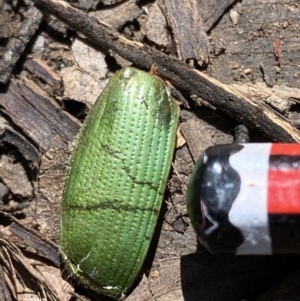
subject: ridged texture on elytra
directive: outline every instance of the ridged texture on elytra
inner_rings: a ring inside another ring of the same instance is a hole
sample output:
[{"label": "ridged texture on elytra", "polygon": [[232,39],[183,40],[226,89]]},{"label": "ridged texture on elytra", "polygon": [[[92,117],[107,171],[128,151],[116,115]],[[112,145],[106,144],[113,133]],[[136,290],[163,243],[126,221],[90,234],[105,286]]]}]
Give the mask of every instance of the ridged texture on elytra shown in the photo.
[{"label": "ridged texture on elytra", "polygon": [[124,68],[113,76],[108,85],[86,119],[72,157],[71,165],[63,196],[61,216],[61,231],[60,242],[62,256],[68,267],[81,282],[102,293],[115,298],[121,298],[135,281],[145,258],[156,224],[161,205],[173,154],[178,117],[178,109],[161,79],[133,68]]}]

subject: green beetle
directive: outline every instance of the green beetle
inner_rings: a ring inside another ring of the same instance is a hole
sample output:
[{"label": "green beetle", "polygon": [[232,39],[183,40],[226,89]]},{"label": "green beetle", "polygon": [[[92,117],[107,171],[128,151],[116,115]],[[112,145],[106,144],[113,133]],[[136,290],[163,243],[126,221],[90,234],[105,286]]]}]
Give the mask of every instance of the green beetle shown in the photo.
[{"label": "green beetle", "polygon": [[148,250],[157,221],[165,190],[174,150],[179,110],[165,84],[160,78],[134,68],[124,68],[114,75],[85,120],[73,153],[62,201],[60,233],[61,254],[66,266],[77,279],[89,287],[101,293],[117,299],[123,298],[134,282],[141,268]]}]

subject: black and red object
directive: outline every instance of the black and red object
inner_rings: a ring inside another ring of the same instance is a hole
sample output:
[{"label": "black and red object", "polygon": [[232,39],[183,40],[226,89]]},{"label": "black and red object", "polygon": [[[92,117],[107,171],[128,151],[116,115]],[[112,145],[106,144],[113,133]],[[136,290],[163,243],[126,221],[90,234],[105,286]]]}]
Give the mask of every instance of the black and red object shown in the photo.
[{"label": "black and red object", "polygon": [[226,252],[241,255],[258,255],[278,253],[300,253],[300,144],[262,143],[250,143],[248,144],[233,144],[212,146],[205,150],[195,166],[194,170],[188,185],[187,200],[188,211],[192,224],[201,243],[212,253]]}]

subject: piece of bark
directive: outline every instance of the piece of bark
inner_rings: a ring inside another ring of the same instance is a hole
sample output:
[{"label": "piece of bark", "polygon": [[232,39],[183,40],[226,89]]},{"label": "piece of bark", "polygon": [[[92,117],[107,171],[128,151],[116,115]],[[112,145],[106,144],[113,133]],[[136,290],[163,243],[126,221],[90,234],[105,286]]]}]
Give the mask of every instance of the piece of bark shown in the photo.
[{"label": "piece of bark", "polygon": [[76,65],[72,67],[68,67],[63,69],[61,73],[63,79],[64,87],[65,87],[63,95],[64,99],[74,99],[81,102],[86,104],[89,108],[93,105],[106,85],[109,79],[103,80],[97,80],[93,77],[77,67]]},{"label": "piece of bark", "polygon": [[170,32],[168,28],[166,19],[159,5],[155,2],[149,7],[147,15],[143,14],[138,20],[141,28],[141,33],[150,41],[154,43],[160,47],[164,47],[165,49],[171,45],[171,37]]},{"label": "piece of bark", "polygon": [[32,168],[36,167],[38,165],[40,158],[40,153],[32,143],[18,132],[16,131],[11,127],[7,124],[4,124],[0,117],[0,141],[7,144],[15,147],[21,154],[26,161],[28,161]]},{"label": "piece of bark", "polygon": [[58,246],[42,237],[37,233],[36,233],[31,229],[29,229],[24,226],[15,219],[14,220],[14,221],[10,227],[9,228],[10,232],[12,233],[23,240],[27,245],[32,247],[36,251],[43,255],[46,258],[50,261],[56,266],[61,267],[60,254]]},{"label": "piece of bark", "polygon": [[206,32],[210,31],[215,24],[228,9],[228,8],[234,4],[237,0],[213,0],[209,1],[205,0],[200,0],[199,3],[199,7],[201,10],[201,14],[204,24]]},{"label": "piece of bark", "polygon": [[296,99],[297,96],[300,102],[300,89],[281,86],[274,86],[270,88],[265,84],[261,82],[257,82],[259,83],[246,85],[244,84],[232,84],[231,86],[238,91],[244,95],[251,98],[256,100],[259,103],[265,103],[269,105],[284,116],[288,117],[290,112],[291,106],[296,102],[291,99]]},{"label": "piece of bark", "polygon": [[46,150],[51,146],[56,145],[63,148],[67,147],[69,142],[72,142],[76,136],[80,126],[79,122],[75,120],[72,116],[65,112],[50,98],[44,96],[42,91],[38,87],[31,83],[27,82],[23,82],[11,81],[7,92],[0,94],[0,104],[6,114],[8,114],[15,124],[22,128],[22,129],[42,150]]},{"label": "piece of bark", "polygon": [[92,107],[95,102],[109,81],[109,76],[108,78],[109,71],[106,60],[106,55],[100,51],[98,51],[92,46],[87,44],[86,41],[76,37],[72,45],[72,53],[73,57],[77,64],[63,69],[60,73],[63,79],[64,86],[63,99],[73,99],[77,101],[85,103],[88,107]]},{"label": "piece of bark", "polygon": [[170,27],[171,27],[174,37],[179,59],[185,62],[189,60],[196,60],[199,65],[207,64],[209,60],[209,44],[201,16],[200,12],[200,8],[197,0],[161,0]]},{"label": "piece of bark", "polygon": [[5,185],[9,187],[10,191],[15,195],[21,196],[23,198],[29,198],[33,196],[33,187],[29,180],[25,169],[20,162],[15,163],[11,160],[10,156],[2,155],[1,160],[0,177],[2,181]]},{"label": "piece of bark", "polygon": [[6,84],[10,78],[11,73],[16,63],[23,52],[26,46],[32,37],[35,33],[41,22],[42,22],[43,16],[39,9],[33,6],[25,13],[24,20],[19,28],[12,38],[11,38],[6,46],[2,59],[0,61],[0,83]]},{"label": "piece of bark", "polygon": [[233,89],[206,75],[185,64],[176,58],[170,57],[161,52],[139,43],[128,40],[96,20],[73,8],[64,2],[55,0],[33,0],[40,8],[55,15],[67,24],[72,28],[82,33],[94,43],[100,45],[103,49],[111,50],[128,60],[134,62],[138,67],[150,70],[153,64],[157,67],[156,71],[159,76],[169,80],[174,84],[196,94],[231,117],[252,128],[256,128],[267,136],[276,141],[294,142],[296,141],[300,142],[300,134],[286,121],[281,116],[276,114],[268,108],[260,104],[255,103],[252,99],[243,96]]},{"label": "piece of bark", "polygon": [[15,146],[25,159],[30,162],[34,162],[38,163],[39,161],[39,153],[37,149],[26,139],[17,132],[11,129],[6,129],[1,136],[0,140],[5,143]]},{"label": "piece of bark", "polygon": [[[71,48],[72,50],[72,54],[76,63],[80,68],[82,73],[86,73],[93,77],[97,82],[107,77],[107,75],[109,72],[105,58],[105,54],[97,50],[93,47],[89,45],[83,39],[76,38],[73,43]],[[68,68],[73,68],[73,66]]]},{"label": "piece of bark", "polygon": [[51,86],[54,93],[57,94],[57,93],[61,87],[61,77],[56,74],[46,63],[39,59],[33,59],[31,58],[26,60],[23,67],[33,74],[41,79],[49,85]]},{"label": "piece of bark", "polygon": [[80,123],[74,118],[70,115],[62,110],[57,104],[57,103],[50,98],[43,96],[42,91],[38,90],[36,86],[28,81],[29,82],[19,83],[20,88],[22,97],[26,99],[39,113],[45,117],[47,121],[52,123],[52,125],[57,125],[53,129],[57,136],[61,137],[61,138],[65,143],[72,142],[76,136],[80,127]]}]

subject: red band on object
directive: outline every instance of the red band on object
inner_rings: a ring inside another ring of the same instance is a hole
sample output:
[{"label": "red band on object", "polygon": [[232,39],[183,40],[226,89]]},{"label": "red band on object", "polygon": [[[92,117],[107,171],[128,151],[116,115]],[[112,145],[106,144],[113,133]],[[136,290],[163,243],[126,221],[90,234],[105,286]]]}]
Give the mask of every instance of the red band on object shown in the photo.
[{"label": "red band on object", "polygon": [[279,143],[273,143],[271,147],[271,150],[270,155],[300,155],[300,144],[284,143],[285,144]]},{"label": "red band on object", "polygon": [[[269,170],[268,177],[268,213],[285,214],[300,214],[300,170]],[[300,155],[300,148],[296,147]],[[292,154],[286,152],[284,154]],[[281,151],[280,149],[280,154],[283,154]],[[294,152],[293,154],[299,154]],[[296,146],[292,144],[294,147]]]}]

